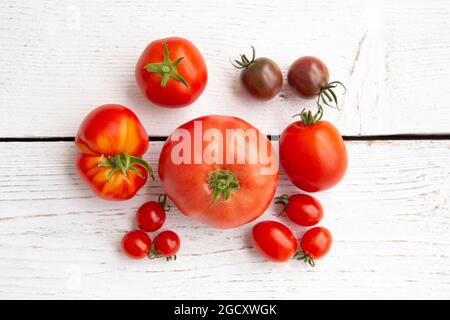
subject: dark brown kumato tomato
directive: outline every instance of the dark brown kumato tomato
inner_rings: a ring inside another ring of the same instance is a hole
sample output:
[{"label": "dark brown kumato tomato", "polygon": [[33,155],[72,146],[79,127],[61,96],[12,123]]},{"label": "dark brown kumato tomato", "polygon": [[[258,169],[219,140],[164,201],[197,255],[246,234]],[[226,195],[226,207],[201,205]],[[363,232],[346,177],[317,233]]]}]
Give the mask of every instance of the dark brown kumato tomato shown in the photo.
[{"label": "dark brown kumato tomato", "polygon": [[241,55],[241,61],[237,60],[234,61],[233,66],[239,69],[242,69],[241,76],[241,82],[249,93],[256,98],[264,100],[269,100],[276,96],[281,90],[283,83],[283,78],[282,73],[278,65],[272,60],[265,57],[255,58],[255,50],[252,45],[253,55],[251,61],[245,55]]},{"label": "dark brown kumato tomato", "polygon": [[317,96],[317,100],[318,104],[324,103],[329,106],[338,106],[338,101],[334,90],[338,85],[343,87],[345,91],[345,87],[341,82],[337,81],[329,82],[329,72],[327,66],[318,58],[310,56],[306,56],[298,59],[290,66],[288,73],[288,83],[300,96],[307,99],[312,98]]}]

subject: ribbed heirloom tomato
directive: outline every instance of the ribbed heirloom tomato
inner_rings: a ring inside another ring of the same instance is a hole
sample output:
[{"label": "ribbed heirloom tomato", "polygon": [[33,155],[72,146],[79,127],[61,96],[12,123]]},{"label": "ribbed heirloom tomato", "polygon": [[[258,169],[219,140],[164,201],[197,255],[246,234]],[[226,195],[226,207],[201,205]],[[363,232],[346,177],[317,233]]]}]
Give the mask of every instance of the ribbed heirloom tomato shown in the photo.
[{"label": "ribbed heirloom tomato", "polygon": [[207,70],[205,62],[199,50],[189,41],[185,39],[176,37],[155,40],[148,45],[140,57],[136,65],[135,74],[136,80],[139,87],[143,94],[151,101],[161,106],[171,108],[177,108],[186,106],[194,102],[201,94],[206,87],[207,79]]},{"label": "ribbed heirloom tomato", "polygon": [[130,199],[146,183],[148,175],[152,173],[150,165],[141,158],[148,148],[148,135],[136,116],[132,111],[121,105],[110,104],[98,107],[89,113],[80,126],[75,141],[78,152],[76,160],[76,166],[81,177],[99,197],[109,200],[123,200]]},{"label": "ribbed heirloom tomato", "polygon": [[198,118],[184,124],[174,131],[164,144],[159,158],[159,175],[164,191],[181,212],[188,216],[202,221],[217,228],[229,228],[236,227],[249,222],[257,218],[267,209],[275,193],[278,174],[278,165],[275,153],[270,142],[267,137],[250,124],[236,117],[211,115]]}]

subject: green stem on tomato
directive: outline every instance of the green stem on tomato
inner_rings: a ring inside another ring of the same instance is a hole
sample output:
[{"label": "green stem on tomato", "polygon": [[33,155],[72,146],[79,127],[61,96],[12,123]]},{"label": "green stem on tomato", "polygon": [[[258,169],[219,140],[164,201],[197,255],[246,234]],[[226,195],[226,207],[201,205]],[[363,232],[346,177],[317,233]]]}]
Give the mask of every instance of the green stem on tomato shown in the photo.
[{"label": "green stem on tomato", "polygon": [[306,111],[304,108],[301,113],[294,115],[293,117],[299,116],[301,119],[302,124],[306,126],[312,125],[318,122],[322,119],[323,115],[323,110],[322,106],[318,103],[318,110],[314,115],[310,110]]},{"label": "green stem on tomato", "polygon": [[276,204],[281,204],[283,205],[283,209],[277,214],[274,215],[279,216],[281,216],[283,213],[289,201],[289,196],[287,194],[283,194],[283,195],[274,198],[275,201],[273,202]]},{"label": "green stem on tomato", "polygon": [[242,54],[240,55],[241,61],[240,61],[236,59],[233,63],[230,59],[231,64],[236,68],[239,69],[244,69],[250,66],[255,60],[256,55],[255,48],[252,46],[251,45],[252,51],[252,58],[250,61],[245,54]]},{"label": "green stem on tomato", "polygon": [[209,173],[208,180],[208,185],[212,192],[212,201],[211,205],[215,204],[216,201],[219,195],[221,195],[225,201],[229,199],[233,191],[238,190],[240,186],[239,182],[236,176],[236,174],[229,170],[217,169]]},{"label": "green stem on tomato", "polygon": [[313,259],[307,254],[300,250],[294,254],[294,258],[298,260],[303,261],[306,263],[308,263],[311,267],[315,267],[315,263],[314,259]]},{"label": "green stem on tomato", "polygon": [[167,195],[165,194],[160,194],[158,197],[158,202],[162,208],[166,211],[170,211],[171,208],[170,205],[167,204]]},{"label": "green stem on tomato", "polygon": [[102,157],[98,164],[98,167],[110,167],[107,177],[107,181],[111,178],[113,174],[117,172],[121,172],[124,176],[128,176],[128,171],[132,171],[141,178],[144,178],[141,173],[137,170],[135,166],[142,166],[154,180],[153,172],[151,166],[144,160],[138,157],[132,156],[126,153],[122,153],[112,156]]},{"label": "green stem on tomato", "polygon": [[184,57],[181,57],[172,62],[169,57],[169,52],[166,44],[164,41],[163,46],[163,53],[164,51],[163,61],[160,63],[152,63],[145,66],[145,69],[149,72],[158,74],[162,77],[161,83],[161,87],[166,87],[169,79],[173,79],[180,82],[188,88],[189,88],[189,84],[186,81],[177,71],[177,67],[182,61]]},{"label": "green stem on tomato", "polygon": [[321,107],[321,101],[326,105],[333,108],[339,109],[339,107],[337,97],[334,91],[334,89],[336,89],[338,85],[342,87],[344,90],[344,95],[346,91],[346,88],[344,84],[339,81],[334,81],[329,83],[325,86],[326,87],[321,88],[317,99],[317,105]]},{"label": "green stem on tomato", "polygon": [[[147,257],[152,260],[161,258],[163,256],[158,253],[153,247],[149,252],[148,251]],[[176,254],[171,256],[169,256],[165,257],[166,259],[166,261],[176,260],[177,258]]]}]

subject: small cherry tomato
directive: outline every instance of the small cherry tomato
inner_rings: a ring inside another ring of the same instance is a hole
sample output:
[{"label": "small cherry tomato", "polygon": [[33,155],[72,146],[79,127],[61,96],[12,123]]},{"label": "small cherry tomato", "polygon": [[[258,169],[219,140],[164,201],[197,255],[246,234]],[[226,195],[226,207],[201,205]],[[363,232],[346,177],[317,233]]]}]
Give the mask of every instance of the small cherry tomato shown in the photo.
[{"label": "small cherry tomato", "polygon": [[138,230],[133,231],[129,232],[123,237],[121,245],[123,250],[128,257],[135,259],[141,259],[147,256],[151,248],[151,243],[152,245],[151,239],[145,232]]},{"label": "small cherry tomato", "polygon": [[242,69],[241,76],[241,82],[249,93],[256,98],[264,100],[269,100],[276,96],[281,90],[283,83],[283,75],[278,65],[272,60],[265,57],[255,58],[255,49],[252,45],[253,55],[251,60],[248,59],[245,54],[241,55],[241,61],[237,60],[234,60],[233,66],[239,69]]},{"label": "small cherry tomato", "polygon": [[331,234],[327,228],[321,227],[314,227],[306,232],[303,236],[300,243],[301,248],[302,252],[299,252],[295,255],[298,260],[302,260],[308,263],[313,267],[315,266],[314,260],[319,259],[327,254],[331,246],[332,242],[332,238]]},{"label": "small cherry tomato", "polygon": [[337,81],[329,82],[329,72],[327,66],[318,58],[310,56],[306,56],[298,59],[290,66],[288,73],[288,82],[302,98],[311,98],[317,96],[318,98],[317,102],[320,104],[322,102],[329,106],[336,107],[338,106],[337,96],[333,90],[339,85],[345,89],[345,86],[341,82]]},{"label": "small cherry tomato", "polygon": [[169,230],[170,231],[164,231],[157,235],[154,240],[154,247],[151,253],[150,258],[154,258],[165,257],[168,261],[172,259],[176,260],[176,254],[179,250],[180,246],[180,239],[178,235],[174,232]]},{"label": "small cherry tomato", "polygon": [[319,201],[315,198],[309,195],[303,194],[296,194],[289,196],[285,194],[275,199],[275,203],[284,205],[284,211],[287,215],[290,220],[301,226],[312,226],[318,223],[322,219],[323,215],[323,209]]},{"label": "small cherry tomato", "polygon": [[297,241],[289,228],[279,222],[273,221],[262,221],[254,226],[252,230],[252,241],[255,248],[262,256],[269,260],[276,262],[284,262],[288,260],[293,256],[297,249]]},{"label": "small cherry tomato", "polygon": [[158,202],[154,201],[150,201],[142,205],[138,210],[136,216],[136,223],[138,228],[144,231],[148,232],[152,232],[156,231],[161,228],[164,223],[166,219],[166,213],[165,209],[167,196],[162,194],[159,198]]}]

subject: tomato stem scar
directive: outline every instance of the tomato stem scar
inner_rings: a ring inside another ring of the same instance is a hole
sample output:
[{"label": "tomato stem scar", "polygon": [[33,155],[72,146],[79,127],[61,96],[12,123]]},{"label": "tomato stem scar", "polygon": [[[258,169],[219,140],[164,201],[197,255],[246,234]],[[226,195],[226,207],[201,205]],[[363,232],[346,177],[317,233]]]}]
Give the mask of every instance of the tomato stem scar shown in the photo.
[{"label": "tomato stem scar", "polygon": [[161,83],[161,87],[166,87],[168,80],[171,78],[183,84],[189,88],[189,85],[183,77],[177,72],[176,68],[182,61],[183,57],[178,58],[172,62],[169,57],[169,52],[165,41],[163,45],[164,50],[163,57],[163,61],[159,63],[152,63],[145,66],[145,69],[149,72],[153,73],[158,74],[162,77]]}]

